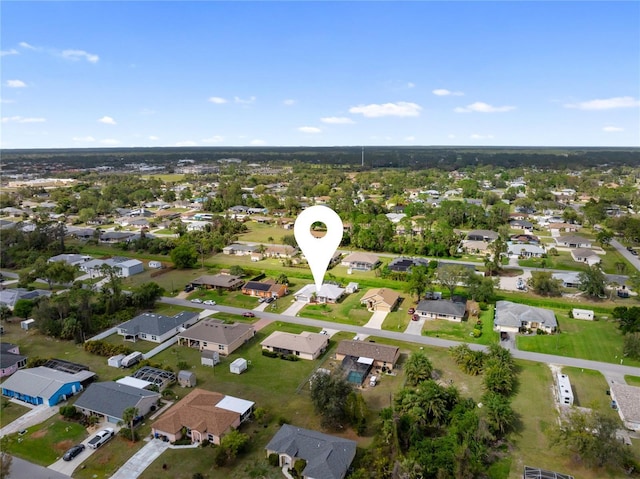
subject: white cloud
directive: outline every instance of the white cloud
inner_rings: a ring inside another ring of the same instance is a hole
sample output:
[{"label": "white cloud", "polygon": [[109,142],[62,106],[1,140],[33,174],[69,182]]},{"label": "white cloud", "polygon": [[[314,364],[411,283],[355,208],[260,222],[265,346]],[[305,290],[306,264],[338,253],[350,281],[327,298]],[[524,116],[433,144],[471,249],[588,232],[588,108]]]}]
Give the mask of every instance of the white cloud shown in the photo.
[{"label": "white cloud", "polygon": [[408,82],[406,86],[407,86],[407,88],[411,89],[415,87],[416,86],[415,83],[411,82]]},{"label": "white cloud", "polygon": [[283,102],[284,105],[287,106],[291,106],[295,104],[296,104],[296,100],[292,99],[285,99]]},{"label": "white cloud", "polygon": [[187,140],[186,141],[176,142],[174,146],[178,147],[182,147],[197,146],[197,143],[193,141]]},{"label": "white cloud", "polygon": [[410,142],[414,142],[416,140],[415,136],[408,136],[404,138],[405,141]]},{"label": "white cloud", "polygon": [[15,103],[15,100],[10,99],[0,98],[0,103],[5,104]]},{"label": "white cloud", "polygon": [[91,54],[83,50],[68,49],[70,50],[62,50],[62,57],[73,61],[77,61],[83,59],[91,63],[97,63],[99,60],[99,55]]},{"label": "white cloud", "polygon": [[455,134],[449,134],[448,137],[450,139],[452,139],[456,138]]},{"label": "white cloud", "polygon": [[87,137],[73,137],[72,140],[76,142],[94,142],[96,141],[94,137],[90,136],[85,136]]},{"label": "white cloud", "polygon": [[250,145],[253,146],[262,146],[266,145],[266,141],[265,141],[261,139],[255,139],[250,141]]},{"label": "white cloud", "polygon": [[436,89],[432,90],[432,93],[437,96],[463,96],[464,94],[463,92],[459,91],[451,91],[447,89]]},{"label": "white cloud", "polygon": [[361,114],[366,117],[371,118],[376,118],[388,116],[407,117],[414,117],[419,116],[422,109],[422,107],[415,103],[409,102],[397,102],[395,103],[360,105],[350,108],[348,112],[355,114]]},{"label": "white cloud", "polygon": [[140,112],[141,115],[152,115],[156,113],[156,111],[151,109],[145,108],[143,108]]},{"label": "white cloud", "polygon": [[351,118],[345,117],[323,117],[322,119],[321,117],[321,122],[328,124],[351,124],[355,123]]},{"label": "white cloud", "polygon": [[33,46],[26,42],[21,42],[20,41],[19,46],[23,48],[32,50],[36,50],[37,48]]},{"label": "white cloud", "polygon": [[247,99],[243,99],[237,96],[234,96],[234,102],[239,104],[243,104],[246,105],[251,104],[255,102],[256,98],[255,96],[252,96]]},{"label": "white cloud", "polygon": [[159,140],[159,137],[152,135],[147,138],[150,140],[155,141]]},{"label": "white cloud", "polygon": [[623,97],[615,97],[607,99],[597,99],[571,104],[565,104],[563,107],[584,110],[603,110],[621,108],[631,108],[640,106],[640,102],[633,97],[629,96]]},{"label": "white cloud", "polygon": [[224,137],[219,135],[214,135],[213,137],[201,140],[202,143],[212,144],[219,143],[224,141]]},{"label": "white cloud", "polygon": [[227,103],[227,100],[225,98],[219,97],[215,97],[215,96],[209,98],[208,101],[215,104],[222,104]]},{"label": "white cloud", "polygon": [[477,112],[486,113],[505,112],[513,110],[517,107],[513,106],[493,106],[489,104],[482,102],[476,102],[464,107],[458,107],[453,110],[458,113]]},{"label": "white cloud", "polygon": [[0,56],[16,55],[20,53],[15,49],[10,49],[12,50],[1,50],[0,52]]},{"label": "white cloud", "polygon": [[27,86],[26,83],[21,80],[7,80],[5,83],[6,86],[10,88],[24,88]]},{"label": "white cloud", "polygon": [[120,144],[120,141],[116,139],[104,139],[100,140],[100,143],[106,145],[116,145]]},{"label": "white cloud", "polygon": [[485,135],[477,134],[473,134],[469,136],[471,137],[469,138],[479,140],[488,139],[492,139],[494,138],[493,135]]},{"label": "white cloud", "polygon": [[96,121],[106,124],[112,125],[116,125],[117,124],[115,120],[111,117],[107,116],[105,116],[101,118]]},{"label": "white cloud", "polygon": [[305,133],[313,134],[317,134],[322,132],[323,131],[319,128],[310,126],[303,126],[298,128],[298,131]]},{"label": "white cloud", "polygon": [[36,117],[29,117],[15,116],[10,117],[2,117],[2,123],[39,123],[46,122],[46,118]]},{"label": "white cloud", "polygon": [[601,129],[605,132],[620,132],[624,131],[624,128],[612,126],[606,126]]}]

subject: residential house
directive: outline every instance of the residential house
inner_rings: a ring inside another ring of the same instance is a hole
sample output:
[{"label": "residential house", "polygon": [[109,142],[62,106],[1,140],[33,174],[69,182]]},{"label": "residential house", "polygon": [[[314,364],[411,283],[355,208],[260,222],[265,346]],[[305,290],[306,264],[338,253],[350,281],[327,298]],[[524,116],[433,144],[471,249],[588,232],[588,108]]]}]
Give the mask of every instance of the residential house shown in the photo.
[{"label": "residential house", "polygon": [[526,220],[510,220],[509,224],[511,229],[520,229],[526,233],[532,233],[534,228],[534,224]]},{"label": "residential house", "polygon": [[100,235],[100,242],[108,243],[112,244],[126,241],[136,233],[124,231],[108,231],[110,232],[105,232]]},{"label": "residential house", "polygon": [[507,254],[510,256],[516,256],[524,258],[537,258],[542,257],[548,253],[546,251],[543,245],[530,244],[516,243],[509,241],[507,243]]},{"label": "residential house", "polygon": [[0,378],[9,376],[14,373],[19,369],[26,367],[27,361],[27,357],[20,354],[19,347],[20,346],[10,343],[1,342],[0,345]]},{"label": "residential house", "polygon": [[333,284],[324,283],[318,292],[316,292],[315,284],[310,284],[305,286],[295,293],[294,297],[296,301],[311,302],[315,294],[315,302],[322,303],[336,303],[344,296],[346,292],[345,288],[342,288]]},{"label": "residential house", "polygon": [[302,459],[307,463],[301,474],[303,479],[344,479],[356,454],[356,441],[337,437],[306,429],[300,428],[287,424],[283,424],[278,431],[265,447],[267,456],[274,454],[279,455],[279,466],[284,468],[286,466],[292,468],[298,459]]},{"label": "residential house", "polygon": [[246,256],[258,251],[260,245],[248,244],[233,243],[223,248],[223,254],[232,255],[242,256]]},{"label": "residential house", "polygon": [[371,289],[362,297],[360,302],[365,305],[369,311],[378,311],[391,312],[397,307],[401,299],[400,295],[394,291],[388,288],[374,288],[376,289]]},{"label": "residential house", "polygon": [[467,233],[467,240],[474,241],[482,241],[490,243],[495,240],[499,237],[499,233],[489,230],[472,230]]},{"label": "residential house", "polygon": [[538,236],[531,234],[527,234],[521,233],[523,234],[518,234],[510,236],[510,241],[513,243],[535,244],[539,244],[540,240]]},{"label": "residential house", "polygon": [[484,255],[492,253],[489,248],[489,243],[485,241],[469,240],[462,240],[461,246],[465,251],[471,254],[475,254]]},{"label": "residential house", "polygon": [[581,285],[580,272],[564,272],[562,273],[552,273],[552,278],[561,281],[562,287],[573,288],[577,288]]},{"label": "residential house", "polygon": [[455,322],[461,322],[466,313],[466,302],[462,302],[445,300],[423,300],[418,303],[415,313],[421,317],[428,319],[443,319]]},{"label": "residential house", "polygon": [[352,294],[358,291],[359,287],[359,283],[353,282],[349,282],[346,287],[345,290],[346,294]]},{"label": "residential house", "polygon": [[315,360],[326,351],[329,343],[329,337],[326,335],[304,331],[303,333],[297,334],[275,331],[263,341],[260,343],[263,350],[290,355],[294,355],[302,359]]},{"label": "residential house", "polygon": [[421,258],[410,258],[400,257],[392,260],[388,265],[389,270],[396,272],[410,273],[412,267],[417,266],[428,266],[428,260]]},{"label": "residential house", "polygon": [[230,291],[239,289],[245,282],[240,277],[227,274],[218,274],[214,275],[204,275],[190,282],[191,286],[207,289],[213,289],[228,290]]},{"label": "residential house", "polygon": [[137,417],[142,417],[149,413],[161,398],[161,393],[117,382],[108,381],[91,384],[75,402],[74,406],[86,416],[94,415],[105,419],[108,423],[116,424],[124,420],[124,412],[129,408],[136,408],[138,412]]},{"label": "residential house", "polygon": [[399,347],[364,341],[344,340],[339,343],[335,353],[336,355],[336,360],[341,361],[348,357],[354,358],[356,360],[363,358],[367,358],[371,359],[371,366],[379,369],[393,370],[399,358],[400,352]]},{"label": "residential house", "polygon": [[226,324],[222,321],[214,319],[204,319],[194,326],[182,332],[178,336],[178,344],[198,349],[203,352],[206,351],[212,351],[217,352],[221,355],[226,356],[232,353],[241,346],[250,340],[255,334],[255,329],[252,324],[239,323]]},{"label": "residential house", "polygon": [[295,257],[299,252],[298,248],[287,245],[269,245],[264,251],[263,256],[269,258],[287,258],[289,259]]},{"label": "residential house", "polygon": [[50,263],[57,262],[63,262],[69,265],[74,266],[79,266],[84,263],[93,259],[92,257],[87,255],[73,254],[58,254],[60,255],[52,256],[46,261]]},{"label": "residential house", "polygon": [[572,235],[563,236],[556,238],[556,245],[571,248],[592,248],[592,240],[580,236]]},{"label": "residential house", "polygon": [[590,249],[584,248],[571,249],[571,255],[574,261],[587,264],[591,266],[601,263],[601,257],[594,251]]},{"label": "residential house", "polygon": [[238,428],[242,423],[250,418],[254,408],[254,402],[201,389],[196,388],[179,402],[160,416],[152,425],[152,434],[156,437],[166,437],[169,441],[174,442],[182,438],[184,433],[194,443],[200,443],[206,440],[214,444],[219,445],[222,438],[231,431]]},{"label": "residential house", "polygon": [[80,371],[76,373],[68,373],[42,366],[34,368],[20,369],[3,382],[0,386],[4,396],[17,399],[35,405],[53,406],[84,390],[82,383],[96,375],[90,371]]},{"label": "residential house", "polygon": [[616,402],[618,413],[625,427],[631,430],[640,431],[640,387],[612,382],[610,386],[611,399]]},{"label": "residential house", "polygon": [[257,281],[247,281],[242,288],[242,294],[264,298],[274,297],[275,298],[280,298],[284,296],[288,293],[287,286],[288,285],[276,283],[274,280],[270,279],[263,282]]},{"label": "residential house", "polygon": [[352,253],[343,258],[341,264],[353,270],[360,271],[370,271],[374,269],[379,266],[380,260],[378,256],[374,254],[357,252],[356,253]]},{"label": "residential house", "polygon": [[555,333],[557,329],[558,324],[554,313],[550,310],[507,301],[497,301],[495,310],[494,323],[494,330],[501,332],[508,332],[517,333],[527,330],[531,330],[535,331],[540,330],[546,333]]},{"label": "residential house", "polygon": [[24,288],[9,288],[7,289],[0,290],[0,305],[5,305],[12,311],[17,301],[21,299],[30,300],[34,300],[39,297],[44,296],[51,297],[52,292],[48,290],[35,289],[30,291]]},{"label": "residential house", "polygon": [[191,312],[183,311],[172,317],[151,313],[143,313],[124,323],[118,326],[117,330],[117,334],[123,336],[125,341],[130,341],[145,340],[157,343],[161,343],[169,339],[198,321],[199,314],[195,312]]},{"label": "residential house", "polygon": [[549,223],[548,227],[552,235],[563,233],[569,233],[578,231],[579,227],[578,225],[561,222],[556,222],[552,223]]}]

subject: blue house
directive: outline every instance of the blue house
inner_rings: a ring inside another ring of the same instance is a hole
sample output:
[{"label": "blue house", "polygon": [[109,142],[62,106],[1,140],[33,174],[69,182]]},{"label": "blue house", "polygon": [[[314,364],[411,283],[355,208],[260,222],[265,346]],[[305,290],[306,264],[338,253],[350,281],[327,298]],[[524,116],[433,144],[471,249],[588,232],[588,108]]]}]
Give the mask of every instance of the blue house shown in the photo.
[{"label": "blue house", "polygon": [[82,371],[72,374],[41,366],[40,367],[18,370],[1,385],[3,396],[14,398],[35,405],[42,405],[53,406],[84,390],[82,384],[96,374],[90,371]]}]

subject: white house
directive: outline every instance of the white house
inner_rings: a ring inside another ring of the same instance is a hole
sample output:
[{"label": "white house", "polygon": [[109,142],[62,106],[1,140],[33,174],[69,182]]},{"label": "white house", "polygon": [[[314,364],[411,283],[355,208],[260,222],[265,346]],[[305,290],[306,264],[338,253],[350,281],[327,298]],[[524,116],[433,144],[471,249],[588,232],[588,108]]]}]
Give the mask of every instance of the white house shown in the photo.
[{"label": "white house", "polygon": [[293,294],[296,301],[311,302],[314,293],[316,301],[320,303],[335,303],[339,301],[346,292],[345,288],[340,287],[332,284],[323,284],[319,291],[316,292],[315,284],[309,284],[300,289],[297,293]]},{"label": "white house", "polygon": [[588,310],[576,308],[572,309],[572,314],[573,318],[577,319],[588,320],[594,320],[594,311],[592,310]]},{"label": "white house", "polygon": [[566,374],[557,373],[557,387],[558,399],[560,404],[569,406],[573,405],[574,401],[574,397],[571,386],[569,378]]}]

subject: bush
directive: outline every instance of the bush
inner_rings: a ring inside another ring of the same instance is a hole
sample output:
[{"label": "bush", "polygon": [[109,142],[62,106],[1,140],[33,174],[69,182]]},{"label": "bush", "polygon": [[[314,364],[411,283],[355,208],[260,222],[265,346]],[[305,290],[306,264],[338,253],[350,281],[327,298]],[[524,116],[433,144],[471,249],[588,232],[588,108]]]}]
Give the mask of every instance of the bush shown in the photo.
[{"label": "bush", "polygon": [[210,446],[211,444],[211,443],[208,439],[204,439],[201,443],[200,445],[204,448]]},{"label": "bush", "polygon": [[488,308],[488,304],[485,302],[480,302],[479,305],[480,310],[482,311],[486,311]]},{"label": "bush", "polygon": [[279,353],[274,352],[264,349],[262,351],[262,355],[268,357],[274,358],[279,357]]},{"label": "bush", "polygon": [[83,346],[83,349],[88,352],[100,356],[105,357],[109,357],[114,356],[120,354],[125,354],[127,355],[133,352],[131,349],[124,345],[120,344],[121,345],[112,344],[102,340],[93,340],[91,341],[86,341]]},{"label": "bush", "polygon": [[177,366],[179,370],[187,370],[189,369],[189,365],[186,361],[182,360],[177,363]]},{"label": "bush", "polygon": [[137,441],[138,437],[138,434],[134,431],[136,430],[132,431],[128,428],[124,427],[120,429],[119,434],[123,437],[129,440],[133,441]]},{"label": "bush", "polygon": [[307,464],[306,460],[302,459],[297,459],[294,464],[293,470],[295,471],[295,476],[298,477],[302,477],[302,474]]},{"label": "bush", "polygon": [[482,335],[482,331],[480,329],[474,328],[473,331],[473,336],[474,338],[478,338]]},{"label": "bush", "polygon": [[279,467],[279,455],[276,453],[271,453],[268,457],[268,461],[271,466],[275,467]]},{"label": "bush", "polygon": [[78,413],[77,409],[72,405],[66,405],[60,407],[59,411],[62,417],[66,419],[73,419],[77,417]]},{"label": "bush", "polygon": [[204,479],[204,475],[202,473],[198,472],[197,472],[192,475],[192,479]]},{"label": "bush", "polygon": [[281,358],[282,359],[290,361],[298,361],[299,359],[299,357],[293,354],[288,354],[290,355],[282,355]]},{"label": "bush", "polygon": [[281,416],[278,419],[278,425],[281,426],[286,423],[288,423],[288,421],[285,417]]}]

